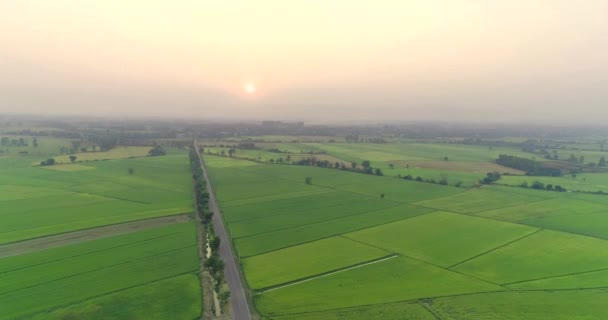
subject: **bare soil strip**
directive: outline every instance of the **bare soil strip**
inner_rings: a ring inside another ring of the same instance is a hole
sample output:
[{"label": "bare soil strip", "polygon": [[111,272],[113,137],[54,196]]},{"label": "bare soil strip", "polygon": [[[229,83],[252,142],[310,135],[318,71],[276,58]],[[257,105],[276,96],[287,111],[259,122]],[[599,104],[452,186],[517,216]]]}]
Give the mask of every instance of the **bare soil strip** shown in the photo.
[{"label": "bare soil strip", "polygon": [[65,233],[38,238],[4,245],[0,245],[0,258],[8,257],[33,252],[75,243],[99,239],[156,227],[186,222],[191,219],[188,215],[171,216],[142,220],[107,226]]}]

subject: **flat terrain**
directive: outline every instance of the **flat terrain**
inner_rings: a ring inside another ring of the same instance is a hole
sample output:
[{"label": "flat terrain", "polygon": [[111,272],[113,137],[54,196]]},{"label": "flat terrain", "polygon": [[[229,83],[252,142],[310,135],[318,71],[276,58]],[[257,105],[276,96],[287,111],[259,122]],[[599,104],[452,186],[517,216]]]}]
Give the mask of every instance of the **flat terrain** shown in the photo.
[{"label": "flat terrain", "polygon": [[[490,186],[463,188],[398,179],[391,175],[379,176],[306,166],[270,164],[206,155],[210,175],[226,222],[259,313],[270,319],[586,319],[605,319],[608,313],[602,306],[606,298],[608,267],[606,231],[608,227],[608,198],[598,195],[550,192],[512,187]],[[291,145],[276,142],[272,147],[297,149],[307,145],[333,151],[335,156],[350,160],[367,159],[404,164],[396,161],[438,161],[440,150],[459,160],[457,172],[464,172],[472,168],[470,163],[488,161],[497,153],[510,151],[467,146],[448,146],[442,149],[427,145],[409,146],[402,150],[396,145],[380,146],[314,143]],[[428,170],[444,170],[427,166]]]},{"label": "flat terrain", "polygon": [[40,139],[37,149],[42,152],[27,155],[7,156],[0,159],[0,267],[0,319],[193,319],[199,317],[202,311],[200,282],[197,275],[199,267],[194,224],[191,220],[192,206],[191,176],[186,152],[182,150],[171,150],[168,155],[146,158],[148,147],[119,147],[108,152],[89,152],[77,155],[83,162],[40,167],[37,160],[52,157],[62,158],[51,151],[65,141]]}]

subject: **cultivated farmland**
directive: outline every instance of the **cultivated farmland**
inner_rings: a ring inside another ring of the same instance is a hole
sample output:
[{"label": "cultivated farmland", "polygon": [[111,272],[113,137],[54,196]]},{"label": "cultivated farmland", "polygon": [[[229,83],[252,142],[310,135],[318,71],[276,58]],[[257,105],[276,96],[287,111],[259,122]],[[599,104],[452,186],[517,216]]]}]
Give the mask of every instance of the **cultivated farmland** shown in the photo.
[{"label": "cultivated farmland", "polygon": [[[79,154],[83,163],[36,166],[41,156],[25,155],[0,159],[0,284],[0,319],[164,319],[171,318],[192,319],[199,316],[202,310],[200,281],[198,277],[199,263],[194,223],[191,218],[192,208],[191,178],[186,152],[175,149],[165,156],[146,157],[149,147],[118,147],[107,152],[94,152]],[[46,140],[41,138],[39,149]]]},{"label": "cultivated farmland", "polygon": [[[539,319],[603,319],[608,313],[600,307],[606,296],[608,261],[604,256],[608,242],[599,238],[606,237],[606,200],[603,196],[552,192],[512,187],[484,186],[461,188],[395,178],[391,176],[376,176],[333,169],[258,162],[206,155],[207,164],[225,221],[230,232],[257,310],[266,319],[450,319],[518,319],[522,318]],[[396,145],[381,146],[310,143],[302,143],[297,148],[307,145],[347,160],[371,159],[373,163],[396,160],[419,161],[438,157],[441,149],[428,146],[410,146],[403,149]],[[453,172],[465,172],[476,161],[488,161],[497,153],[510,151],[451,146],[442,150],[462,159]],[[574,304],[568,299],[586,299],[581,304],[588,312],[563,311]],[[448,167],[429,170],[453,170]]]}]

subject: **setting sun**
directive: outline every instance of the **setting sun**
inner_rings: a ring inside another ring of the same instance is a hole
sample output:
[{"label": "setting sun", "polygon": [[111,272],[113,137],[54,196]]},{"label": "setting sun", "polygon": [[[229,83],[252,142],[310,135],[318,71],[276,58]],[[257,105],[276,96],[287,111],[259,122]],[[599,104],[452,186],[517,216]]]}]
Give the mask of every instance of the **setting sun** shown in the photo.
[{"label": "setting sun", "polygon": [[249,94],[254,94],[256,92],[256,88],[254,84],[252,83],[247,83],[244,87],[244,91]]}]

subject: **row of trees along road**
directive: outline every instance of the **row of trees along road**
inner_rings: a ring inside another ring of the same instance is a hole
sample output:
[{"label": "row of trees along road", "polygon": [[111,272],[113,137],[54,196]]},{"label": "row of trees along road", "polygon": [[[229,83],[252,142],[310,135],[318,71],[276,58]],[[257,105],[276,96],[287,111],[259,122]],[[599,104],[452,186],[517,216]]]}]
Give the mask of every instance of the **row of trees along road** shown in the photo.
[{"label": "row of trees along road", "polygon": [[195,149],[193,147],[190,152],[191,171],[193,176],[196,201],[197,211],[201,219],[202,227],[204,233],[203,237],[207,242],[205,247],[209,247],[211,251],[211,255],[205,259],[204,267],[207,269],[213,280],[214,285],[213,289],[217,295],[219,301],[222,308],[227,304],[230,296],[230,292],[225,284],[224,269],[224,262],[219,255],[220,238],[215,235],[212,224],[213,211],[209,209],[209,194],[206,188],[206,182],[202,171],[200,158]]}]

